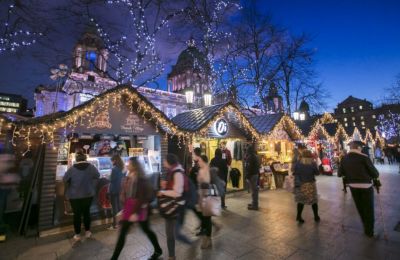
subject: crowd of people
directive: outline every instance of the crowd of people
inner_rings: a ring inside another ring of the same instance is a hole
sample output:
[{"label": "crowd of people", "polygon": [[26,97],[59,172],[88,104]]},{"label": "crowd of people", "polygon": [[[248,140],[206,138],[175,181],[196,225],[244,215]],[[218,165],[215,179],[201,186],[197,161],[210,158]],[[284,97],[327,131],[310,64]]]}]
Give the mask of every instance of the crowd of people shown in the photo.
[{"label": "crowd of people", "polygon": [[[165,233],[169,260],[175,259],[175,240],[188,244],[193,242],[182,233],[186,211],[192,211],[199,220],[199,230],[196,235],[201,237],[201,249],[208,249],[212,247],[212,238],[213,228],[220,229],[218,225],[213,222],[212,217],[221,215],[221,211],[227,208],[225,196],[230,165],[229,161],[230,155],[225,152],[223,145],[216,149],[214,158],[209,161],[200,148],[194,148],[191,157],[193,161],[191,169],[186,171],[177,156],[173,154],[167,154],[162,163],[166,173],[161,176],[159,186],[157,190],[146,176],[144,169],[136,157],[130,158],[126,165],[119,155],[114,155],[111,160],[113,164],[108,191],[108,195],[112,208],[112,225],[108,228],[119,232],[111,259],[118,259],[124,247],[126,237],[131,227],[136,223],[147,237],[153,247],[153,253],[149,259],[159,259],[163,253],[156,234],[151,228],[150,218],[153,201],[158,201],[158,211],[165,220]],[[343,178],[344,188],[349,187],[357,209],[364,226],[364,233],[370,237],[374,236],[374,186],[378,191],[381,185],[379,181],[379,174],[372,161],[363,151],[363,142],[353,141],[350,145],[350,152],[342,155],[339,163],[338,176]],[[76,156],[76,162],[67,171],[63,179],[66,186],[66,196],[69,200],[73,211],[74,245],[81,241],[81,232],[82,218],[86,238],[91,238],[91,216],[90,209],[96,192],[95,187],[100,177],[99,170],[87,161],[87,155],[82,151],[77,151]],[[315,176],[320,174],[314,154],[304,146],[299,146],[295,152],[292,166],[294,199],[297,204],[297,214],[296,219],[300,225],[305,222],[302,215],[305,205],[311,205],[315,222],[321,221],[318,211],[318,194]],[[245,177],[251,192],[251,203],[247,205],[249,210],[259,210],[259,200],[258,196],[260,164],[259,159],[253,146],[249,144],[244,157],[244,167]],[[0,195],[5,191],[5,186],[15,184],[17,180],[7,180],[3,174],[0,179]],[[5,171],[8,164],[4,163],[1,170]]]}]

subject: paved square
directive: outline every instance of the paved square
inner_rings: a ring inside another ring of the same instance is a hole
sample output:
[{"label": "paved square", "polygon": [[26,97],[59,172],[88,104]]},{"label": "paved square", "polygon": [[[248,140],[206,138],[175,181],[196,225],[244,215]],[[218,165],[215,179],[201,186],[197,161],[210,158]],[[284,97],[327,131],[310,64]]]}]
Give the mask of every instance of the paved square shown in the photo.
[{"label": "paved square", "polygon": [[[320,198],[319,203],[321,220],[320,224],[314,223],[311,207],[305,207],[304,214],[305,223],[299,226],[295,220],[296,209],[293,195],[283,190],[261,192],[260,197],[261,210],[257,212],[247,210],[247,204],[250,200],[250,196],[247,192],[243,192],[229,195],[227,200],[228,210],[224,212],[223,216],[213,219],[222,225],[221,230],[213,235],[213,248],[209,250],[200,250],[200,240],[194,236],[194,231],[198,223],[192,214],[188,213],[184,232],[192,238],[194,242],[191,247],[177,242],[177,259],[252,259],[358,259],[400,259],[400,232],[396,232],[394,228],[400,219],[400,201],[399,197],[400,187],[400,175],[398,171],[398,166],[379,166],[383,187],[381,197],[385,222],[390,242],[384,242],[382,224],[380,215],[378,198],[376,195],[376,233],[380,236],[374,240],[364,237],[361,224],[350,194],[344,194],[341,189],[341,181],[338,177],[318,176],[317,181]],[[35,239],[16,238],[0,245],[0,259],[110,259],[116,241],[117,231],[105,231],[103,227],[94,232],[94,238],[83,242],[77,248],[72,248],[70,240],[65,237],[54,237]],[[120,259],[147,259],[151,254],[151,245],[139,229],[133,228],[128,238]],[[165,253],[167,253],[163,218],[153,217],[153,228],[156,232]],[[71,237],[72,233],[67,235]]]}]

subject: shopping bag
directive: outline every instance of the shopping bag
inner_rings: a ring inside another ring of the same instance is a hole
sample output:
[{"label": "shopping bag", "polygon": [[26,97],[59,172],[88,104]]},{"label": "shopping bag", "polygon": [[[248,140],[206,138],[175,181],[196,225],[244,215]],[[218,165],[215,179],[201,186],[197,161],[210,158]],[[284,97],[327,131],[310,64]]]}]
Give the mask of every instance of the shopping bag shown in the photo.
[{"label": "shopping bag", "polygon": [[201,206],[202,214],[205,216],[220,216],[221,214],[221,198],[218,192],[218,190],[215,184],[210,184],[208,189],[202,189],[201,192],[202,193],[201,200]]},{"label": "shopping bag", "polygon": [[159,213],[165,218],[175,218],[178,214],[179,210],[183,208],[185,201],[183,197],[178,198],[174,198],[167,196],[162,196],[158,197],[158,205]]},{"label": "shopping bag", "polygon": [[283,185],[283,188],[289,192],[293,192],[294,190],[294,185],[295,187],[294,181],[294,177],[289,175],[285,177]]}]

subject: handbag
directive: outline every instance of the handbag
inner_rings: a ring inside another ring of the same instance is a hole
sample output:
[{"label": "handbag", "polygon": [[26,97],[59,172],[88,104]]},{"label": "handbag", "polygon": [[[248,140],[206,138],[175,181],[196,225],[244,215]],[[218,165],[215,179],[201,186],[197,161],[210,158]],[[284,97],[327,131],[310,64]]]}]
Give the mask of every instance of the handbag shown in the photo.
[{"label": "handbag", "polygon": [[294,185],[295,187],[294,181],[294,177],[289,175],[285,177],[283,185],[283,188],[289,192],[291,192],[291,194],[294,190]]},{"label": "handbag", "polygon": [[162,196],[158,197],[158,203],[159,213],[165,218],[175,218],[178,214],[179,211],[183,206],[185,202],[186,201],[182,198],[184,197],[175,198],[167,196]]},{"label": "handbag", "polygon": [[220,216],[221,214],[221,198],[219,195],[218,190],[215,184],[210,184],[208,189],[202,189],[201,191],[202,195],[201,204],[201,208],[203,216]]}]

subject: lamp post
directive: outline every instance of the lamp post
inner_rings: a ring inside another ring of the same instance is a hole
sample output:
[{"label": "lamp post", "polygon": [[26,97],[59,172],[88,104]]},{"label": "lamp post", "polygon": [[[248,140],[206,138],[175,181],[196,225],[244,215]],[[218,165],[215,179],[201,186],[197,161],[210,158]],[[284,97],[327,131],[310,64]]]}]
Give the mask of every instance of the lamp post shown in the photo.
[{"label": "lamp post", "polygon": [[211,106],[212,104],[212,94],[211,92],[207,90],[207,91],[204,92],[204,97],[203,95],[204,101],[204,105],[207,106]]},{"label": "lamp post", "polygon": [[188,105],[188,108],[191,109],[191,107],[194,101],[194,89],[192,87],[188,87],[187,89],[186,87],[185,93],[186,101]]},{"label": "lamp post", "polygon": [[56,93],[55,100],[53,103],[53,113],[57,112],[58,102],[58,92],[59,92],[62,85],[62,79],[66,76],[68,72],[68,68],[67,65],[63,64],[59,64],[59,68],[52,69],[50,70],[52,75],[50,77],[52,80],[57,81],[56,89]]}]

